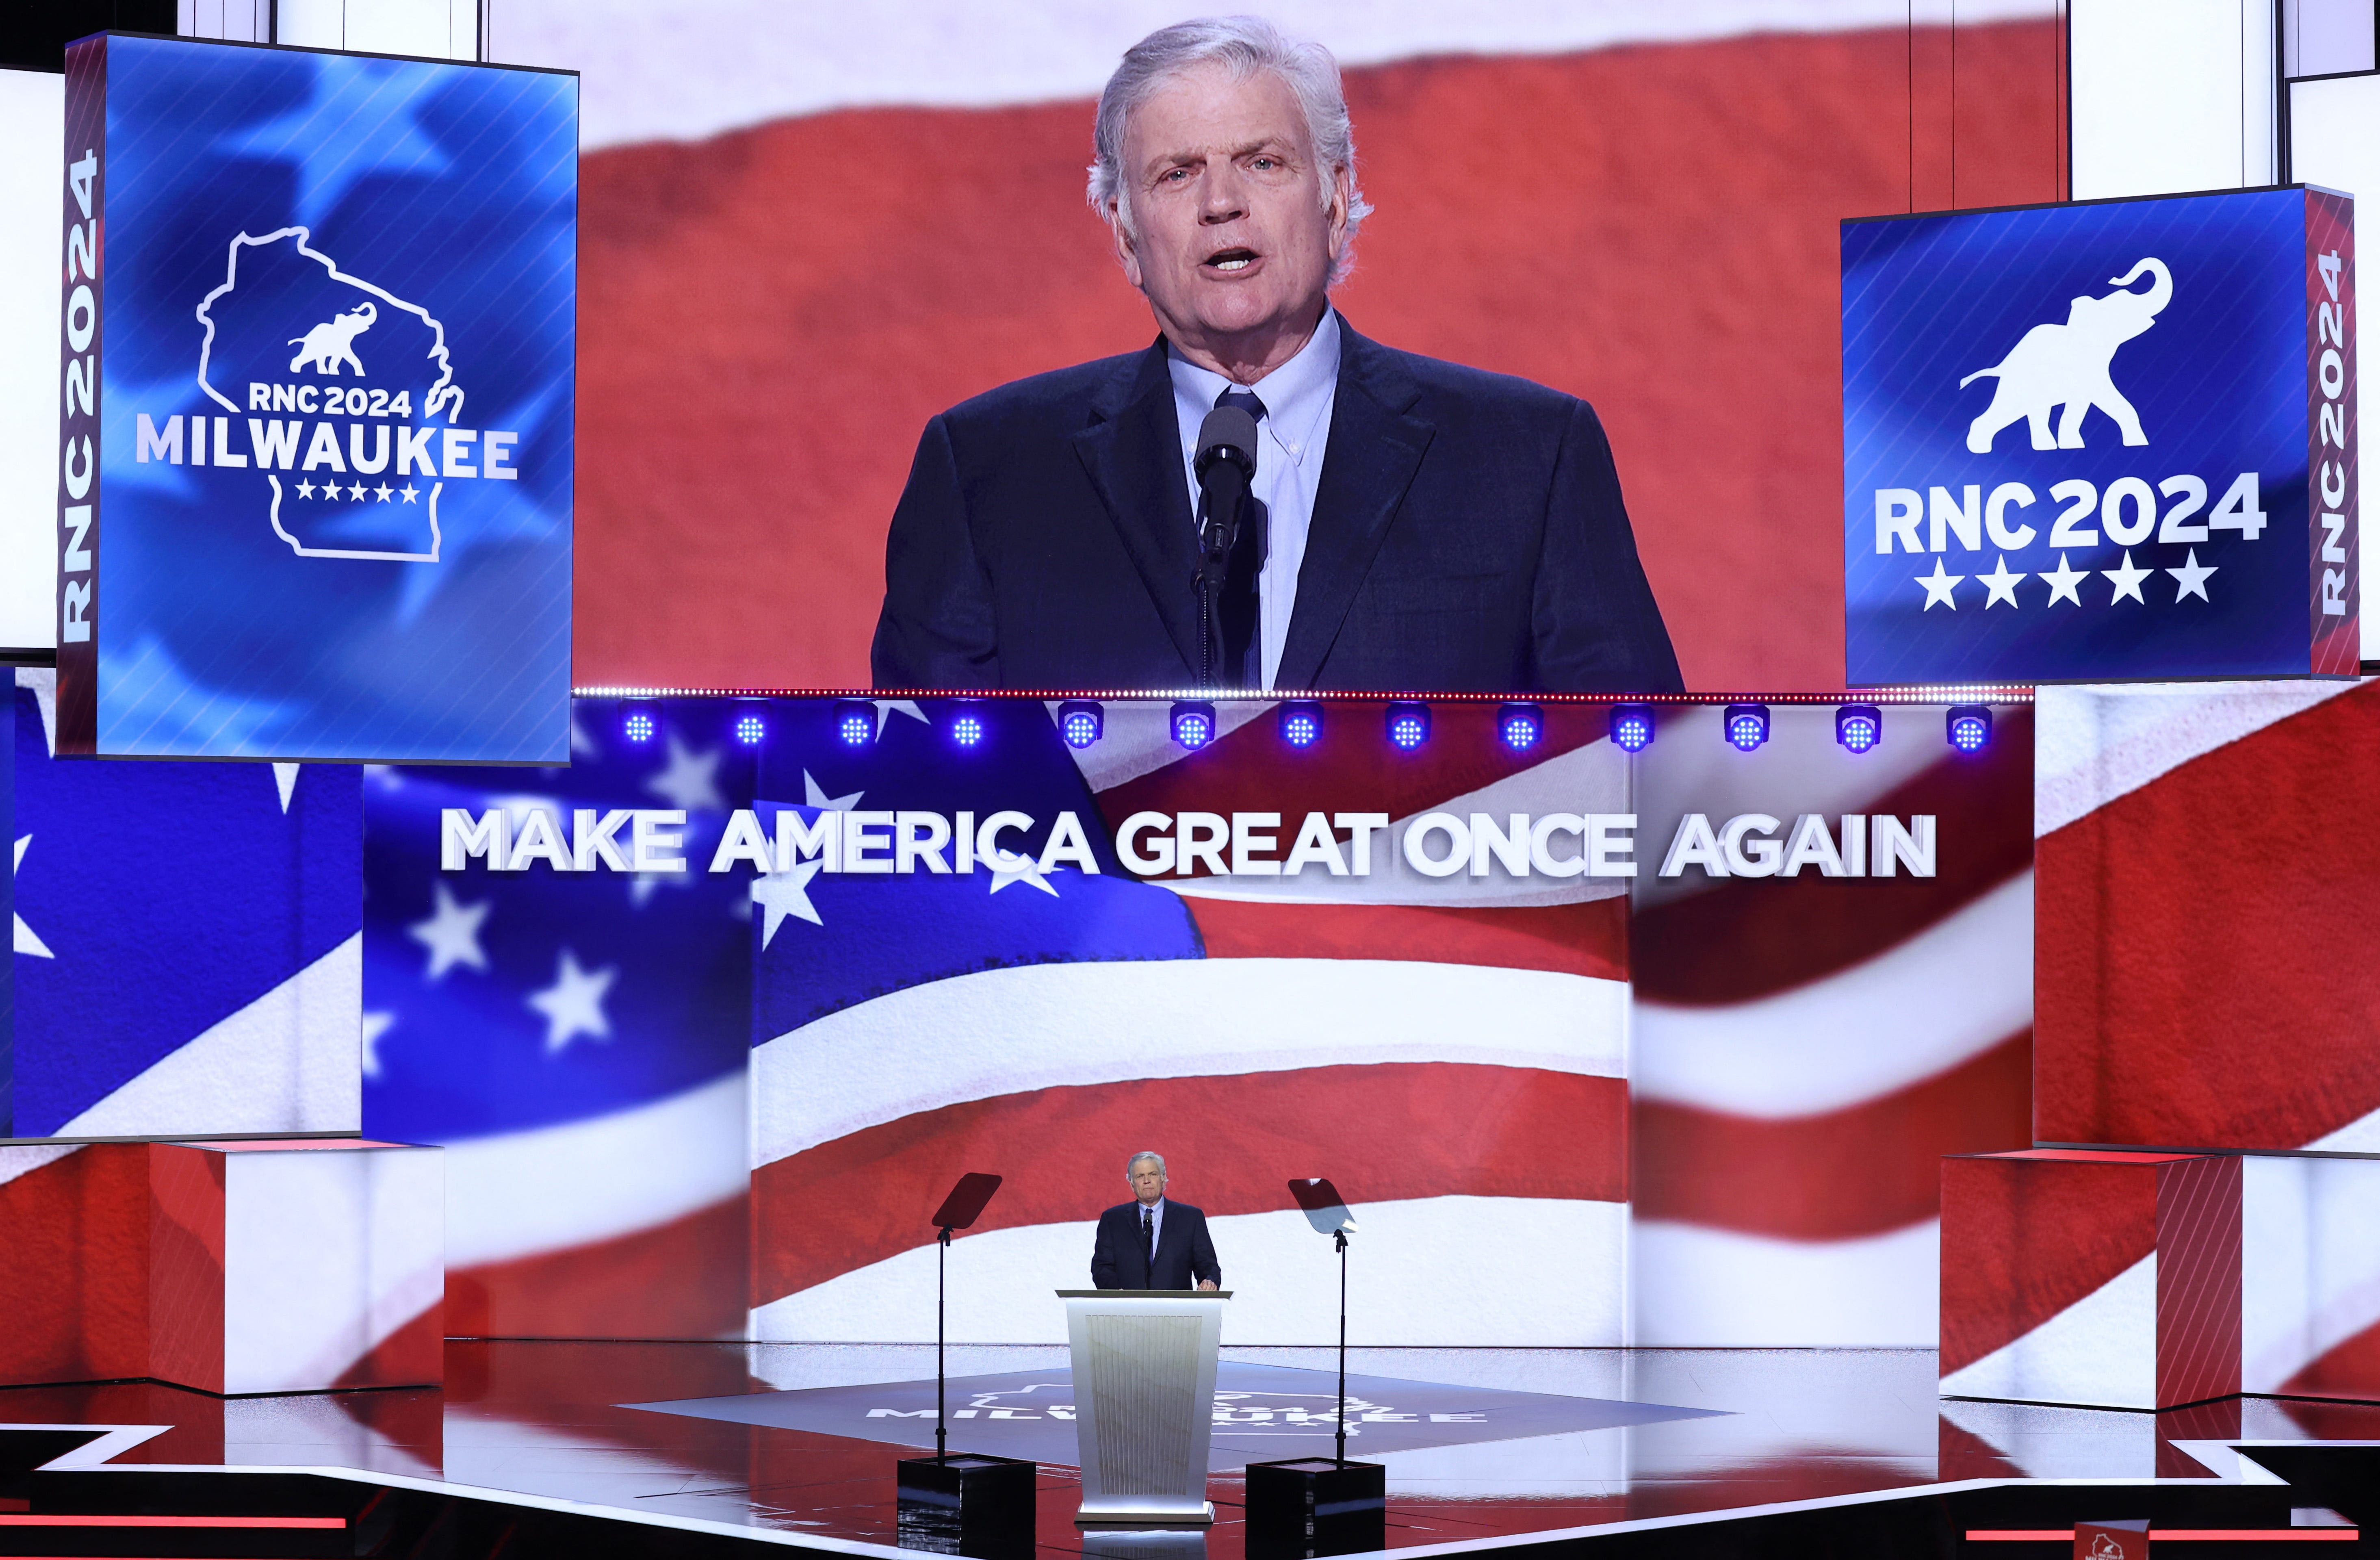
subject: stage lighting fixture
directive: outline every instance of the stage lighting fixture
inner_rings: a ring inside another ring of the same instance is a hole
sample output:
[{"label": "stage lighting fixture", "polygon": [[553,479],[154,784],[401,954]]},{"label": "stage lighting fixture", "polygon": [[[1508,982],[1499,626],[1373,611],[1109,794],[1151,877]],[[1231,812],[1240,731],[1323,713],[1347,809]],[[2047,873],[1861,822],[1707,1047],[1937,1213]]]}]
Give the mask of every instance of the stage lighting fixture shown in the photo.
[{"label": "stage lighting fixture", "polygon": [[960,748],[971,749],[980,744],[988,732],[987,719],[979,709],[965,705],[953,714],[948,728],[951,738]]},{"label": "stage lighting fixture", "polygon": [[846,747],[864,747],[873,740],[876,731],[876,709],[871,700],[847,699],[836,701],[832,713],[833,728],[838,740]]},{"label": "stage lighting fixture", "polygon": [[1643,704],[1620,704],[1612,706],[1609,712],[1609,736],[1612,742],[1625,751],[1639,752],[1651,744],[1655,734],[1654,713],[1650,706]]},{"label": "stage lighting fixture", "polygon": [[1184,701],[1175,702],[1171,709],[1170,726],[1173,740],[1185,750],[1196,750],[1209,744],[1218,733],[1214,705],[1206,701]]},{"label": "stage lighting fixture", "polygon": [[1501,706],[1498,717],[1498,732],[1506,745],[1515,750],[1524,750],[1536,745],[1543,735],[1544,722],[1542,707],[1533,702],[1511,702]]},{"label": "stage lighting fixture", "polygon": [[1312,747],[1319,740],[1324,726],[1324,712],[1320,702],[1310,701],[1285,701],[1279,708],[1279,729],[1281,738],[1291,747],[1301,750]]},{"label": "stage lighting fixture", "polygon": [[737,718],[733,728],[737,740],[744,746],[752,747],[759,745],[765,737],[766,728],[764,719],[757,713],[747,713]]},{"label": "stage lighting fixture", "polygon": [[1431,728],[1430,710],[1427,703],[1414,701],[1401,701],[1388,703],[1385,713],[1386,734],[1390,743],[1398,749],[1408,750],[1415,750],[1428,739]]},{"label": "stage lighting fixture", "polygon": [[1058,724],[1062,739],[1069,747],[1079,750],[1087,749],[1099,741],[1103,734],[1103,706],[1097,701],[1077,700],[1062,702],[1057,713]]},{"label": "stage lighting fixture", "polygon": [[1881,738],[1882,718],[1880,710],[1876,706],[1863,704],[1847,704],[1839,707],[1836,716],[1836,734],[1839,744],[1854,754],[1864,753],[1877,745]]},{"label": "stage lighting fixture", "polygon": [[622,736],[631,744],[641,744],[650,741],[658,730],[658,721],[650,710],[643,707],[631,707],[623,713],[621,726]]},{"label": "stage lighting fixture", "polygon": [[1973,753],[1988,745],[1992,732],[1992,715],[1988,707],[1981,705],[1952,706],[1946,714],[1946,734],[1949,746],[1961,753]]},{"label": "stage lighting fixture", "polygon": [[1767,706],[1758,704],[1733,704],[1726,707],[1724,713],[1724,729],[1727,740],[1739,750],[1749,752],[1763,745],[1768,738],[1770,732],[1770,712]]}]

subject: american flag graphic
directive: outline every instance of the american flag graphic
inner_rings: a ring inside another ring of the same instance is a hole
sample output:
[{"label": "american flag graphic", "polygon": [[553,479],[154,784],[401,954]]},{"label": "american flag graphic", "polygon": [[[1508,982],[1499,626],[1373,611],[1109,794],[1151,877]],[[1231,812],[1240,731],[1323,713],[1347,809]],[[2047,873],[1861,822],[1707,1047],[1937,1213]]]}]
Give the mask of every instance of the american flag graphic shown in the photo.
[{"label": "american flag graphic", "polygon": [[[2343,802],[2374,779],[2380,695],[2367,684],[2313,683],[2043,689],[2037,796],[2040,1026],[2034,1110],[2043,1143],[2249,1152],[2240,1164],[2240,1380],[2244,1392],[2380,1396],[2380,1162],[2352,1157],[2380,1150],[2380,1085],[2368,1064],[2369,978],[2357,953],[2373,916],[2370,851]],[[2018,1301],[1942,1340],[1945,1390],[1973,1390],[2022,1371],[2043,1381],[2092,1383],[2114,1337],[2142,1335],[2154,1312],[2166,1243],[2079,1185],[2027,1212],[2025,1249],[1952,1251],[1948,1259],[2013,1273]]]},{"label": "american flag graphic", "polygon": [[[373,767],[366,772],[362,1094],[367,1135],[444,1146],[448,1187],[447,1328],[453,1335],[717,1337],[740,1331],[747,1238],[743,1154],[748,963],[745,883],[701,872],[732,807],[749,803],[753,760],[732,737],[727,704],[681,701],[648,744],[626,741],[612,705],[577,703],[569,768]],[[679,810],[694,872],[558,874],[542,866],[518,872],[440,871],[442,810],[550,813],[566,841],[579,807]]]},{"label": "american flag graphic", "polygon": [[120,1137],[354,1130],[358,1110],[354,1064],[359,966],[359,771],[352,766],[304,764],[106,763],[55,758],[55,672],[20,667],[9,690],[12,795],[13,1068],[0,1067],[0,1121],[14,1137]]},{"label": "american flag graphic", "polygon": [[[1325,739],[1305,752],[1281,742],[1266,701],[1220,705],[1224,736],[1194,754],[1170,741],[1164,701],[1108,705],[1108,736],[1075,762],[1043,705],[990,705],[980,752],[951,746],[944,701],[926,701],[856,755],[820,747],[764,763],[764,795],[795,772],[839,808],[1027,812],[1038,829],[1003,837],[1023,857],[1066,810],[1089,823],[1102,870],[808,877],[799,908],[755,928],[753,1335],[766,1339],[908,1339],[931,1330],[931,1209],[961,1172],[990,1169],[1008,1179],[953,1260],[955,1338],[1058,1342],[1063,1320],[1050,1290],[1087,1285],[1093,1222],[1103,1206],[1129,1200],[1123,1165],[1140,1148],[1168,1156],[1172,1195],[1206,1211],[1235,1302],[1232,1335],[1269,1342],[1323,1342],[1332,1332],[1330,1250],[1290,1201],[1290,1177],[1328,1174],[1363,1210],[1352,1329],[1372,1342],[1616,1345],[1624,1334],[1627,1021],[1624,882],[1509,876],[1426,878],[1404,862],[1403,827],[1421,813],[1625,812],[1629,774],[1598,706],[1554,706],[1539,747],[1515,754],[1494,737],[1494,705],[1441,705],[1430,743],[1410,754],[1388,747],[1378,703],[1331,705]],[[1266,813],[1282,853],[1306,814],[1378,813],[1368,875],[1132,877],[1103,835],[1142,812]]]},{"label": "american flag graphic", "polygon": [[1769,743],[1746,755],[1721,741],[1718,708],[1676,717],[1639,762],[1640,837],[1665,841],[1680,814],[1935,814],[1941,842],[1936,875],[1891,878],[1637,879],[1632,949],[1633,1007],[1635,1341],[1693,1347],[1933,1345],[1937,1336],[1937,1216],[1942,1154],[2029,1147],[2032,1043],[2031,711],[2002,706],[1992,744],[1977,755],[1956,755],[1944,744],[1942,706],[1887,708],[1883,743],[1856,756],[1835,743],[1832,707],[1777,708]]}]

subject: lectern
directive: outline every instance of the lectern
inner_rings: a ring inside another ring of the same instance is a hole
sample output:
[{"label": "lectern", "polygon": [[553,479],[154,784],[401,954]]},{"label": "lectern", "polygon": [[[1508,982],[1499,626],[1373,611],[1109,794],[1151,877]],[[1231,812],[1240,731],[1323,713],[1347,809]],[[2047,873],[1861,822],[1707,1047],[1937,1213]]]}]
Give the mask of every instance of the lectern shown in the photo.
[{"label": "lectern", "polygon": [[1059,1290],[1066,1303],[1082,1493],[1077,1525],[1203,1525],[1215,1520],[1207,1487],[1220,1320],[1230,1291],[1161,1290]]}]

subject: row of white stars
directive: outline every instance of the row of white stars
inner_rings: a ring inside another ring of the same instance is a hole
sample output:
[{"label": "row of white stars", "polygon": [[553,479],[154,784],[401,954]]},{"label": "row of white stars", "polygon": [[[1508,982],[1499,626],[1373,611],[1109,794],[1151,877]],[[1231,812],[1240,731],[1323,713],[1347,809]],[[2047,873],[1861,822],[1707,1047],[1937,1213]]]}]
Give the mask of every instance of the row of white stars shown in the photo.
[{"label": "row of white stars", "polygon": [[[376,494],[379,502],[387,503],[400,495],[407,505],[418,502],[418,489],[409,484],[401,490],[395,490],[383,481],[374,489],[368,489],[359,483],[350,484],[346,490],[353,501],[362,501],[370,494]],[[313,497],[317,485],[308,481],[300,481],[294,491],[300,499]],[[340,483],[323,483],[320,489],[326,501],[337,501],[341,491]]]},{"label": "row of white stars", "polygon": [[[2136,568],[2127,549],[2120,568],[2096,571],[2114,585],[2108,605],[2128,598],[2145,605],[2141,584],[2158,570]],[[1985,609],[2002,603],[2019,608],[2014,588],[2031,575],[2008,570],[2004,555],[1999,555],[1993,573],[1973,576],[1986,590]],[[2038,577],[2051,588],[2045,605],[2056,604],[2061,599],[2080,606],[2079,586],[2093,572],[2073,570],[2065,554],[2059,554],[2058,570],[2042,572]],[[2205,582],[2218,568],[2215,566],[2200,566],[2192,548],[2183,567],[2162,570],[2177,581],[2175,603],[2192,596],[2209,602]],[[1942,558],[1937,557],[1933,575],[1914,577],[1927,593],[1924,612],[1939,603],[1957,610],[1953,589],[1969,576],[1947,574]]]}]

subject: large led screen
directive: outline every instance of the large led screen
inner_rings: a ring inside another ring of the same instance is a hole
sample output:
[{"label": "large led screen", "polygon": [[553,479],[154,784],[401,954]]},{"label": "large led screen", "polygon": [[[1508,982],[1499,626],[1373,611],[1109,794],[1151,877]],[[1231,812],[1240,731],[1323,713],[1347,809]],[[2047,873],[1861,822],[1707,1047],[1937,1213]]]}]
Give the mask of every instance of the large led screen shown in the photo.
[{"label": "large led screen", "polygon": [[[1574,654],[1562,640],[1576,622],[1640,644],[1616,510],[1687,688],[1836,688],[1841,679],[1836,223],[1854,214],[2053,200],[2062,192],[2060,27],[2049,0],[1961,4],[1956,25],[1910,26],[1902,5],[1375,7],[1292,1],[1259,8],[1288,35],[1319,42],[1341,64],[1366,216],[1330,298],[1347,334],[1330,436],[1295,459],[1265,442],[1257,476],[1319,470],[1292,613],[1269,610],[1271,686],[1612,688],[1646,681],[1641,660]],[[506,0],[491,33],[500,58],[581,68],[588,81],[579,685],[818,688],[898,682],[1078,686],[1073,667],[1168,688],[1196,679],[1188,420],[1168,383],[1142,395],[1159,323],[1086,196],[1099,96],[1131,45],[1196,7],[918,5],[890,31],[871,14],[817,4],[620,16],[555,0]],[[1548,555],[1535,520],[1575,484],[1595,490],[1583,565]],[[901,652],[879,663],[890,567],[929,603],[897,615]],[[1001,410],[1043,392],[1015,468],[1000,466]],[[935,522],[900,558],[905,493]],[[1057,562],[1011,589],[1035,538]],[[1064,520],[1041,535],[1016,519],[1042,500]]]},{"label": "large led screen", "polygon": [[56,171],[67,221],[58,529],[59,750],[73,753],[160,757],[552,761],[565,756],[569,662],[577,184],[577,79],[562,73],[110,34],[81,41],[68,51],[66,164]]}]

